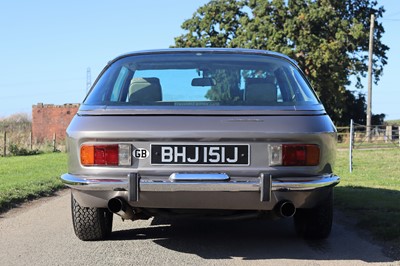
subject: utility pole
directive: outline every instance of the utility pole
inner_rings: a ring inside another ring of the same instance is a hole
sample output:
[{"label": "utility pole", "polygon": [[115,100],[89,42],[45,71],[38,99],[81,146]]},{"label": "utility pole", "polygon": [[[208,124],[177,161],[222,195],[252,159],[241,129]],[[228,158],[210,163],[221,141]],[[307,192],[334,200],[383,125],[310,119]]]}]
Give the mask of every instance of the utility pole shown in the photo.
[{"label": "utility pole", "polygon": [[369,47],[369,55],[368,76],[368,90],[367,111],[367,139],[369,143],[371,140],[371,134],[372,130],[371,126],[372,112],[372,78],[373,58],[373,44],[374,28],[374,24],[375,18],[374,14],[371,14],[370,25]]}]

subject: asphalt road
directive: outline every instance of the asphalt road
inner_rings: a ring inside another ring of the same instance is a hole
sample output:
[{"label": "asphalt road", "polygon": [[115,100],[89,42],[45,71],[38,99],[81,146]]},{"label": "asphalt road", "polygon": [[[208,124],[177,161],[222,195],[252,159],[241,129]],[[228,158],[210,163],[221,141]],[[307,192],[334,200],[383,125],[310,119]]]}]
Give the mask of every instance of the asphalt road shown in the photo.
[{"label": "asphalt road", "polygon": [[351,227],[340,222],[334,224],[332,234],[328,240],[315,242],[304,241],[296,236],[290,219],[274,221],[263,220],[241,221],[166,221],[153,220],[132,222],[128,221],[123,222],[115,215],[112,240],[97,242],[83,242],[75,237],[72,226],[70,210],[70,192],[65,190],[55,197],[40,200],[13,210],[0,216],[0,265],[362,265],[367,264],[390,265],[400,265],[400,261],[394,261],[382,254],[382,248],[369,242],[359,232],[355,232]]}]

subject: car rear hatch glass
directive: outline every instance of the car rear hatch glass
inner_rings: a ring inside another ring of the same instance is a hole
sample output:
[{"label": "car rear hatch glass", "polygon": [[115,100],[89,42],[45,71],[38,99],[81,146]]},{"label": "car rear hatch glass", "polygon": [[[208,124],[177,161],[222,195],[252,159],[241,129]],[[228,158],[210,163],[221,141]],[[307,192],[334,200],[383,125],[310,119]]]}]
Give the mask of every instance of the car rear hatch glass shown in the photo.
[{"label": "car rear hatch glass", "polygon": [[302,73],[292,61],[279,56],[233,53],[212,53],[202,52],[143,54],[123,57],[107,66],[98,79],[81,107],[81,111],[106,110],[112,113],[122,113],[134,110],[140,113],[150,113],[154,112],[169,114],[176,112],[182,113],[203,112],[226,112],[245,111],[249,114],[267,110],[274,113],[299,111],[303,112],[316,111],[323,111],[322,105]]}]

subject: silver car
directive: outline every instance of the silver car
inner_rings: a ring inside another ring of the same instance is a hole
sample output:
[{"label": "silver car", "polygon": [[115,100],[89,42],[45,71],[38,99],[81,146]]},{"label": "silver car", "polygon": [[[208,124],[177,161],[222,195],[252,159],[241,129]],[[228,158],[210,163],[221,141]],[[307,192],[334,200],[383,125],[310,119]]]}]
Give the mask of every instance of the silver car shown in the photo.
[{"label": "silver car", "polygon": [[74,229],[77,237],[83,240],[100,240],[110,237],[114,213],[126,220],[148,219],[157,215],[229,218],[260,217],[292,217],[296,231],[301,237],[319,239],[328,237],[331,231],[333,211],[333,187],[339,183],[339,177],[333,174],[336,145],[336,129],[304,75],[293,60],[282,54],[266,51],[242,49],[170,49],[138,52],[122,55],[109,62],[100,75],[67,130],[67,142],[69,158],[68,172],[60,177],[72,190],[71,204]]}]

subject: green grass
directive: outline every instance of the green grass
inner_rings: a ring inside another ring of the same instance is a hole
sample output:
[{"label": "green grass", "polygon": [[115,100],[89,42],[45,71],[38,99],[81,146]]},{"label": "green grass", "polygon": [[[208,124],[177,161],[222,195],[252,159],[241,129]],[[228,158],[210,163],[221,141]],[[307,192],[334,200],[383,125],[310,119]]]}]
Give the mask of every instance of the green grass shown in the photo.
[{"label": "green grass", "polygon": [[339,150],[335,171],[341,178],[341,183],[335,190],[335,202],[336,206],[349,216],[355,218],[359,226],[370,231],[376,239],[383,240],[394,240],[400,242],[400,148],[392,148],[394,149],[370,150],[354,150],[353,155],[353,172],[349,173],[349,151]]},{"label": "green grass", "polygon": [[63,187],[63,183],[59,180],[59,176],[67,171],[67,155],[64,153],[48,153],[44,154],[31,156],[5,157],[0,157],[0,212],[6,210],[23,201],[47,195],[51,195],[55,191]]}]

